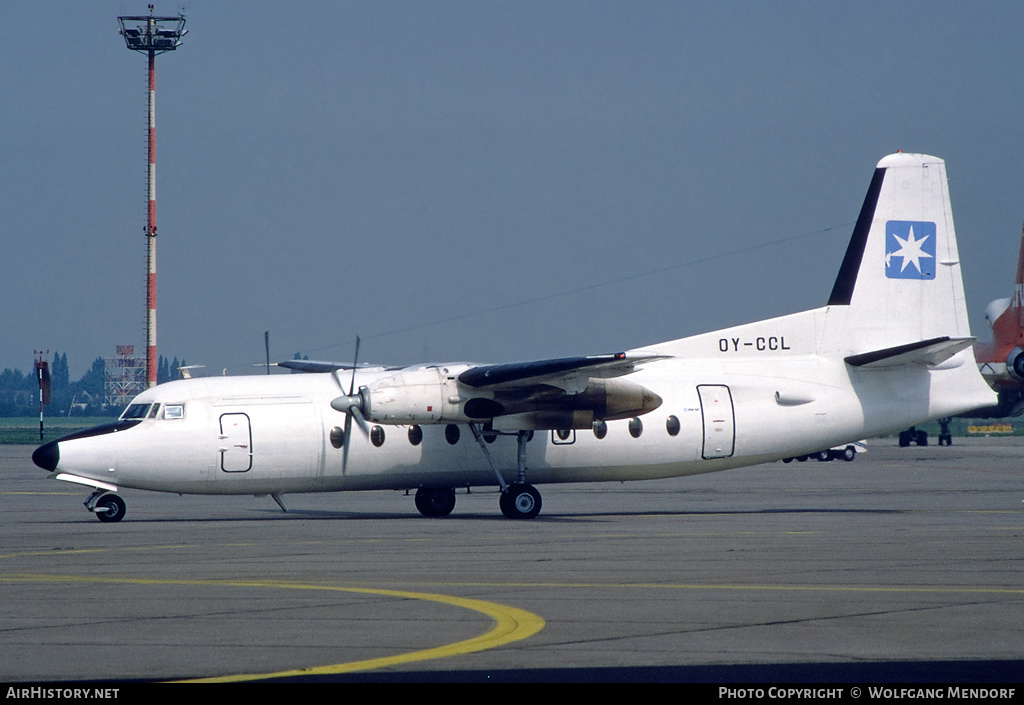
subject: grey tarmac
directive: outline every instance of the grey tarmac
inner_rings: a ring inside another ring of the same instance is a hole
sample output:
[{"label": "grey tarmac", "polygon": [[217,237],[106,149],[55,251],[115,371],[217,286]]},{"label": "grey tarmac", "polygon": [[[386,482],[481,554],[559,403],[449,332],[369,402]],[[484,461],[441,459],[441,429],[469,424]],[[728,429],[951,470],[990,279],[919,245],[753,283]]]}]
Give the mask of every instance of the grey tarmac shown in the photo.
[{"label": "grey tarmac", "polygon": [[898,448],[894,440],[876,439],[852,462],[781,462],[687,478],[622,484],[540,485],[544,511],[532,522],[503,519],[494,491],[459,492],[454,514],[444,519],[422,518],[408,495],[392,492],[285,495],[286,514],[268,497],[183,496],[126,491],[127,517],[120,524],[101,524],[81,506],[89,491],[50,480],[30,462],[31,446],[0,446],[0,683],[221,678],[341,681],[762,681],[1020,681],[1024,668],[1024,438],[955,438],[953,447]]}]

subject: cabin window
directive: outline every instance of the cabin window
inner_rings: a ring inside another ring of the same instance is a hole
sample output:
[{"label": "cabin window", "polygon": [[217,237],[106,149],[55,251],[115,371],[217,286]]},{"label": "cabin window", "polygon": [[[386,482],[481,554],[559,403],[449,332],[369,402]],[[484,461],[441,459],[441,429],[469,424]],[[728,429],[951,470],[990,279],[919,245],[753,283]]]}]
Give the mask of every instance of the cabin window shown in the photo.
[{"label": "cabin window", "polygon": [[457,444],[460,438],[460,430],[458,426],[454,424],[448,424],[445,429],[445,437],[448,443],[452,445]]},{"label": "cabin window", "polygon": [[666,428],[669,435],[675,437],[680,431],[681,427],[679,419],[675,415],[670,415],[666,421]]},{"label": "cabin window", "polygon": [[566,441],[570,438],[571,434],[571,429],[559,429],[555,431],[558,439],[562,441]]},{"label": "cabin window", "polygon": [[408,436],[410,443],[414,446],[418,446],[422,442],[423,436],[422,428],[418,425],[413,425],[409,427]]},{"label": "cabin window", "polygon": [[384,444],[385,438],[385,434],[384,429],[380,426],[376,425],[372,427],[370,434],[370,439],[374,446],[380,447]]},{"label": "cabin window", "polygon": [[146,418],[151,406],[150,404],[135,404],[133,403],[128,406],[121,416],[121,419],[142,419]]},{"label": "cabin window", "polygon": [[594,421],[592,425],[593,431],[596,438],[601,439],[605,438],[607,434],[607,425],[605,421],[600,419]]},{"label": "cabin window", "polygon": [[340,449],[343,447],[345,440],[345,435],[344,430],[340,427],[336,426],[331,429],[329,435],[329,439],[332,446],[336,449]]},{"label": "cabin window", "polygon": [[643,430],[643,426],[641,420],[637,417],[633,417],[629,423],[629,431],[631,435],[635,438],[639,438]]},{"label": "cabin window", "polygon": [[182,419],[184,416],[184,406],[180,404],[174,405],[166,405],[164,408],[163,419]]}]

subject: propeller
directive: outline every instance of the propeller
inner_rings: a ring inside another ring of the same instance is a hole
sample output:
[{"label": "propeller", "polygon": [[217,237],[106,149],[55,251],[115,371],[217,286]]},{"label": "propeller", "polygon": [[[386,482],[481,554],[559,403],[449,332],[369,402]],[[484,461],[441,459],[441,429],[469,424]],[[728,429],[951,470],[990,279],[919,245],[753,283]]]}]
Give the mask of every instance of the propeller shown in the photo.
[{"label": "propeller", "polygon": [[346,414],[343,448],[343,461],[342,472],[344,476],[347,472],[347,462],[350,444],[352,421],[354,417],[358,426],[365,436],[369,437],[369,431],[362,413],[365,403],[364,388],[359,389],[359,393],[355,393],[355,380],[360,344],[360,339],[357,335],[354,360],[348,394],[338,397],[331,401],[331,407]]}]

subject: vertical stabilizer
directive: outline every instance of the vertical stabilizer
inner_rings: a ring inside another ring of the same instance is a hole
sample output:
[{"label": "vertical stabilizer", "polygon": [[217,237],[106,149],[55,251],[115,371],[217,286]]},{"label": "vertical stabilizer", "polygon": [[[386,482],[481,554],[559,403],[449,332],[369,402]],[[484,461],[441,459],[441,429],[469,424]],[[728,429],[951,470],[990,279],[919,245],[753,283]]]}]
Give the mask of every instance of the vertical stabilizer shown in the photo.
[{"label": "vertical stabilizer", "polygon": [[848,306],[843,338],[847,344],[866,350],[917,342],[945,336],[966,338],[970,334],[944,161],[936,157],[918,154],[898,153],[883,158],[878,164],[829,302],[830,307]]},{"label": "vertical stabilizer", "polygon": [[1011,335],[1016,334],[1015,337],[1020,340],[1022,330],[1024,330],[1024,300],[1024,229],[1022,233],[1021,243],[1018,256],[1018,261],[1014,292],[1010,302],[1011,320],[1006,322],[1004,325],[1012,326],[1015,330],[1012,331]]},{"label": "vertical stabilizer", "polygon": [[979,363],[984,363],[983,373],[995,387],[1006,389],[1020,389],[1024,384],[1024,234],[1022,234],[1014,289],[1012,297],[991,302],[986,310],[986,320],[991,324],[993,341],[976,345],[976,355]]}]

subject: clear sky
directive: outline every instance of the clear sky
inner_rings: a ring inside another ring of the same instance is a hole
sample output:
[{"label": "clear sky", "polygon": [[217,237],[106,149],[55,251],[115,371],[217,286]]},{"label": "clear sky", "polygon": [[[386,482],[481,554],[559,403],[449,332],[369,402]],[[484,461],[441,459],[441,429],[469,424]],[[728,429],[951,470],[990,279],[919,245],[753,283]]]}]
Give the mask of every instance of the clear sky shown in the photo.
[{"label": "clear sky", "polygon": [[[1024,86],[1024,3],[1012,2],[444,1],[192,1],[185,10],[188,33],[180,50],[157,58],[159,353],[240,374],[264,359],[264,331],[270,331],[271,358],[351,359],[355,335],[363,336],[362,360],[385,363],[451,360],[497,362],[611,352],[822,305],[826,301],[876,162],[897,149],[946,158],[974,335],[987,336],[982,315],[989,300],[1011,295],[1024,212],[1022,145]],[[145,347],[146,58],[127,49],[117,31],[118,14],[147,14],[146,3],[7,0],[0,29],[0,302],[0,366],[30,370],[34,348],[66,352],[74,379],[121,343]],[[177,14],[179,6],[157,2],[157,15]]]}]

